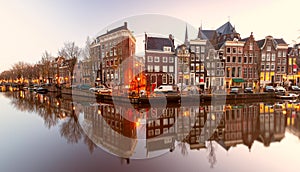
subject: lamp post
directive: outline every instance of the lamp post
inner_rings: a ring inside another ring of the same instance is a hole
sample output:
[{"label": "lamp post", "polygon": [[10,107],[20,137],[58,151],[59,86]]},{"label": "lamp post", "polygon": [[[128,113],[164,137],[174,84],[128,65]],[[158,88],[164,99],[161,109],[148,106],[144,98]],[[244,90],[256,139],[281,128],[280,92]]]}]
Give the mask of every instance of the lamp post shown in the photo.
[{"label": "lamp post", "polygon": [[140,77],[137,78],[138,84],[138,97],[140,97]]}]

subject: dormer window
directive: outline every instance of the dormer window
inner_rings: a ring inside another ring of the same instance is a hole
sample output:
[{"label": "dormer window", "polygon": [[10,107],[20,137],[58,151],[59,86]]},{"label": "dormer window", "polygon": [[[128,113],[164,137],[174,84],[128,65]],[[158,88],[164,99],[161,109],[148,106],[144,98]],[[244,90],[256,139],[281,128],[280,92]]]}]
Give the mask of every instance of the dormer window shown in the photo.
[{"label": "dormer window", "polygon": [[164,45],[163,50],[167,52],[171,52],[171,47],[165,46]]}]

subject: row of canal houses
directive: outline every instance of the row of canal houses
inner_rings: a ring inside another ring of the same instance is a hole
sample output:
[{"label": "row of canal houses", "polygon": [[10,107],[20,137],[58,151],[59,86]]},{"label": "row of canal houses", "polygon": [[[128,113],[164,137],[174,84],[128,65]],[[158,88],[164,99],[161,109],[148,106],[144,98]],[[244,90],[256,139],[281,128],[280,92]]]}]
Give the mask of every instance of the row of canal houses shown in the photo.
[{"label": "row of canal houses", "polygon": [[264,39],[256,40],[252,32],[247,38],[242,38],[229,21],[215,30],[204,30],[200,26],[197,38],[193,39],[188,39],[188,32],[187,27],[185,33],[185,39],[183,44],[175,46],[174,36],[170,34],[169,37],[155,37],[145,33],[144,46],[144,56],[140,57],[135,55],[136,49],[136,40],[125,21],[124,25],[111,30],[106,33],[96,37],[90,46],[90,58],[79,62],[75,68],[74,75],[74,82],[87,83],[92,85],[105,84],[112,87],[116,85],[131,88],[138,87],[150,91],[161,85],[196,85],[205,90],[224,90],[233,86],[258,88],[268,85],[287,85],[300,83],[298,71],[300,44],[297,44],[290,47],[282,38],[278,39],[267,35]]}]

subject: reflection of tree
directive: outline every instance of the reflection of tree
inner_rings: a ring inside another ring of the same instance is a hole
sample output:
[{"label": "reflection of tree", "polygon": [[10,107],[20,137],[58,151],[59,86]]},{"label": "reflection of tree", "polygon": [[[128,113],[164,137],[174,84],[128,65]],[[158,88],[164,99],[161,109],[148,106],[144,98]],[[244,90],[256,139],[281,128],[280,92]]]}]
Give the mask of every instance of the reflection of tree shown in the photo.
[{"label": "reflection of tree", "polygon": [[184,156],[188,155],[188,148],[187,150],[186,142],[185,141],[181,141],[178,145],[179,146],[181,150],[181,154]]},{"label": "reflection of tree", "polygon": [[66,138],[68,143],[73,143],[71,144],[78,143],[82,136],[83,131],[79,123],[78,124],[78,119],[76,115],[73,112],[71,116],[72,117],[67,118],[67,121],[62,124],[60,130],[61,137],[62,136]]},{"label": "reflection of tree", "polygon": [[92,154],[97,146],[87,135],[84,135],[84,142],[88,147],[90,153]]},{"label": "reflection of tree", "polygon": [[216,158],[215,150],[216,150],[215,144],[214,146],[212,140],[210,140],[208,146],[207,151],[208,149],[209,154],[208,155],[208,160],[210,164],[210,167],[213,168],[217,161]]}]

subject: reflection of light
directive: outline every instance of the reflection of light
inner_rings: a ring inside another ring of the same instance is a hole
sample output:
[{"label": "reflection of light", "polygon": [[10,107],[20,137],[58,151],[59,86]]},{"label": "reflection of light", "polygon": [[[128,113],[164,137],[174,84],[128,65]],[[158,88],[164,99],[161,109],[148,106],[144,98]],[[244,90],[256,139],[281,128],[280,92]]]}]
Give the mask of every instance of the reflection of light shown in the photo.
[{"label": "reflection of light", "polygon": [[215,120],[216,118],[214,114],[212,114],[211,117],[212,120]]},{"label": "reflection of light", "polygon": [[184,111],[184,116],[189,116],[189,112],[188,111]]},{"label": "reflection of light", "polygon": [[59,106],[59,102],[57,102],[56,105]]},{"label": "reflection of light", "polygon": [[135,122],[135,126],[138,127],[140,126],[140,118],[137,118],[139,119]]},{"label": "reflection of light", "polygon": [[98,113],[100,116],[101,114],[101,110],[99,108]]},{"label": "reflection of light", "polygon": [[282,111],[284,116],[285,115],[287,114],[287,111],[285,110]]},{"label": "reflection of light", "polygon": [[74,111],[76,109],[74,105],[73,108]]}]

